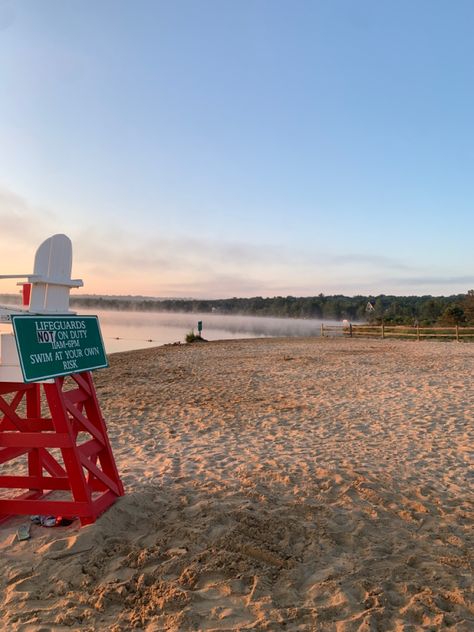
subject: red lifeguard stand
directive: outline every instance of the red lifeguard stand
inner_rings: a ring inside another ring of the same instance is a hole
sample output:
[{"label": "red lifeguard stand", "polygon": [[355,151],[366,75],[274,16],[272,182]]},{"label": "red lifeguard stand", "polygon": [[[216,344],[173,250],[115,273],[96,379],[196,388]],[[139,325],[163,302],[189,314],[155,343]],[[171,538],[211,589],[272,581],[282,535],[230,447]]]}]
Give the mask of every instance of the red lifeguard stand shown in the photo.
[{"label": "red lifeguard stand", "polygon": [[[12,515],[31,514],[78,517],[83,525],[91,523],[124,492],[116,466],[90,371],[78,372],[28,383],[24,379],[13,333],[1,334],[0,389],[0,520]],[[59,316],[75,315],[69,309],[69,288],[82,286],[82,280],[71,280],[72,248],[70,240],[64,235],[54,235],[41,244],[36,254],[33,275],[5,275],[0,278],[26,278],[28,290],[22,294],[29,299],[23,310],[4,308],[0,310],[0,320],[10,323],[12,315],[21,314]]]}]

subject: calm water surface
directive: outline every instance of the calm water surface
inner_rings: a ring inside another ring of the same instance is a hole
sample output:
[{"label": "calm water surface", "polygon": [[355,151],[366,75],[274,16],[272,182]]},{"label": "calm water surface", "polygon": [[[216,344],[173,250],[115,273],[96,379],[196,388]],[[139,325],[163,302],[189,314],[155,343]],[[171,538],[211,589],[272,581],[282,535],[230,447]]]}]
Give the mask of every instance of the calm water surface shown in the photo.
[{"label": "calm water surface", "polygon": [[[202,337],[210,340],[245,338],[255,338],[273,336],[320,336],[321,321],[312,319],[291,319],[249,316],[219,315],[219,314],[139,312],[89,310],[80,312],[98,315],[105,346],[108,353],[137,349],[177,342],[184,342],[186,334],[193,329],[197,334],[197,324],[200,319],[203,323]],[[330,321],[322,321],[326,324],[337,324]]]}]

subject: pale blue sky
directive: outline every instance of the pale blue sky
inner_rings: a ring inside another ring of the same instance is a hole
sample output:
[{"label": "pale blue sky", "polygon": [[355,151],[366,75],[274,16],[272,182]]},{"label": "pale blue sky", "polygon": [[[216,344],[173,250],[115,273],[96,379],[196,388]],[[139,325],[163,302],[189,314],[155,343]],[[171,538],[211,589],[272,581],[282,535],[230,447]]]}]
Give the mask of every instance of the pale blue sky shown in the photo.
[{"label": "pale blue sky", "polygon": [[84,277],[84,292],[209,297],[334,293],[452,294],[474,288],[473,209],[474,193],[474,3],[470,1],[414,0],[236,1],[220,0],[0,0],[0,261],[2,273],[30,271],[36,245],[53,232],[66,232],[74,242],[74,275]]}]

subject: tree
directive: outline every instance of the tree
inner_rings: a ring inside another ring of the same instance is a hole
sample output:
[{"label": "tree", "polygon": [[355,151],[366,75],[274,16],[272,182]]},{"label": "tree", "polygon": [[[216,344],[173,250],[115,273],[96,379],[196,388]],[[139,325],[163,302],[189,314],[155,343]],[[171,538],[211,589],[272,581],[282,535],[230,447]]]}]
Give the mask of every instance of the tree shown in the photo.
[{"label": "tree", "polygon": [[441,320],[442,324],[449,325],[458,325],[465,322],[466,320],[465,314],[463,310],[460,306],[456,304],[452,304],[447,307],[443,313],[440,320]]},{"label": "tree", "polygon": [[419,310],[419,317],[422,324],[430,325],[437,321],[440,317],[443,312],[443,303],[438,299],[431,297],[423,301]]},{"label": "tree", "polygon": [[474,323],[474,290],[470,289],[461,304],[463,310],[466,317],[466,320],[470,323]]}]

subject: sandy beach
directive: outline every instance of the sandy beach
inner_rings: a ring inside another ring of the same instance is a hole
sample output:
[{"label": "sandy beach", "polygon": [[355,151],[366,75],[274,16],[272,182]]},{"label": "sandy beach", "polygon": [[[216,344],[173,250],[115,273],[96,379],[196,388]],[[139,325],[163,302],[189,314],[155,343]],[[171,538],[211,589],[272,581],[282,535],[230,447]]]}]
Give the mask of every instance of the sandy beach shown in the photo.
[{"label": "sandy beach", "polygon": [[473,559],[474,487],[474,345],[450,342],[320,339],[265,339],[161,347],[112,355],[110,369],[95,372],[94,378],[118,466],[127,493],[93,525],[81,529],[77,520],[71,526],[48,529],[33,524],[29,541],[17,542],[14,531],[25,519],[20,517],[0,525],[0,629],[9,631],[106,630],[113,632],[206,630],[377,631],[453,630],[467,632],[474,629]]}]

